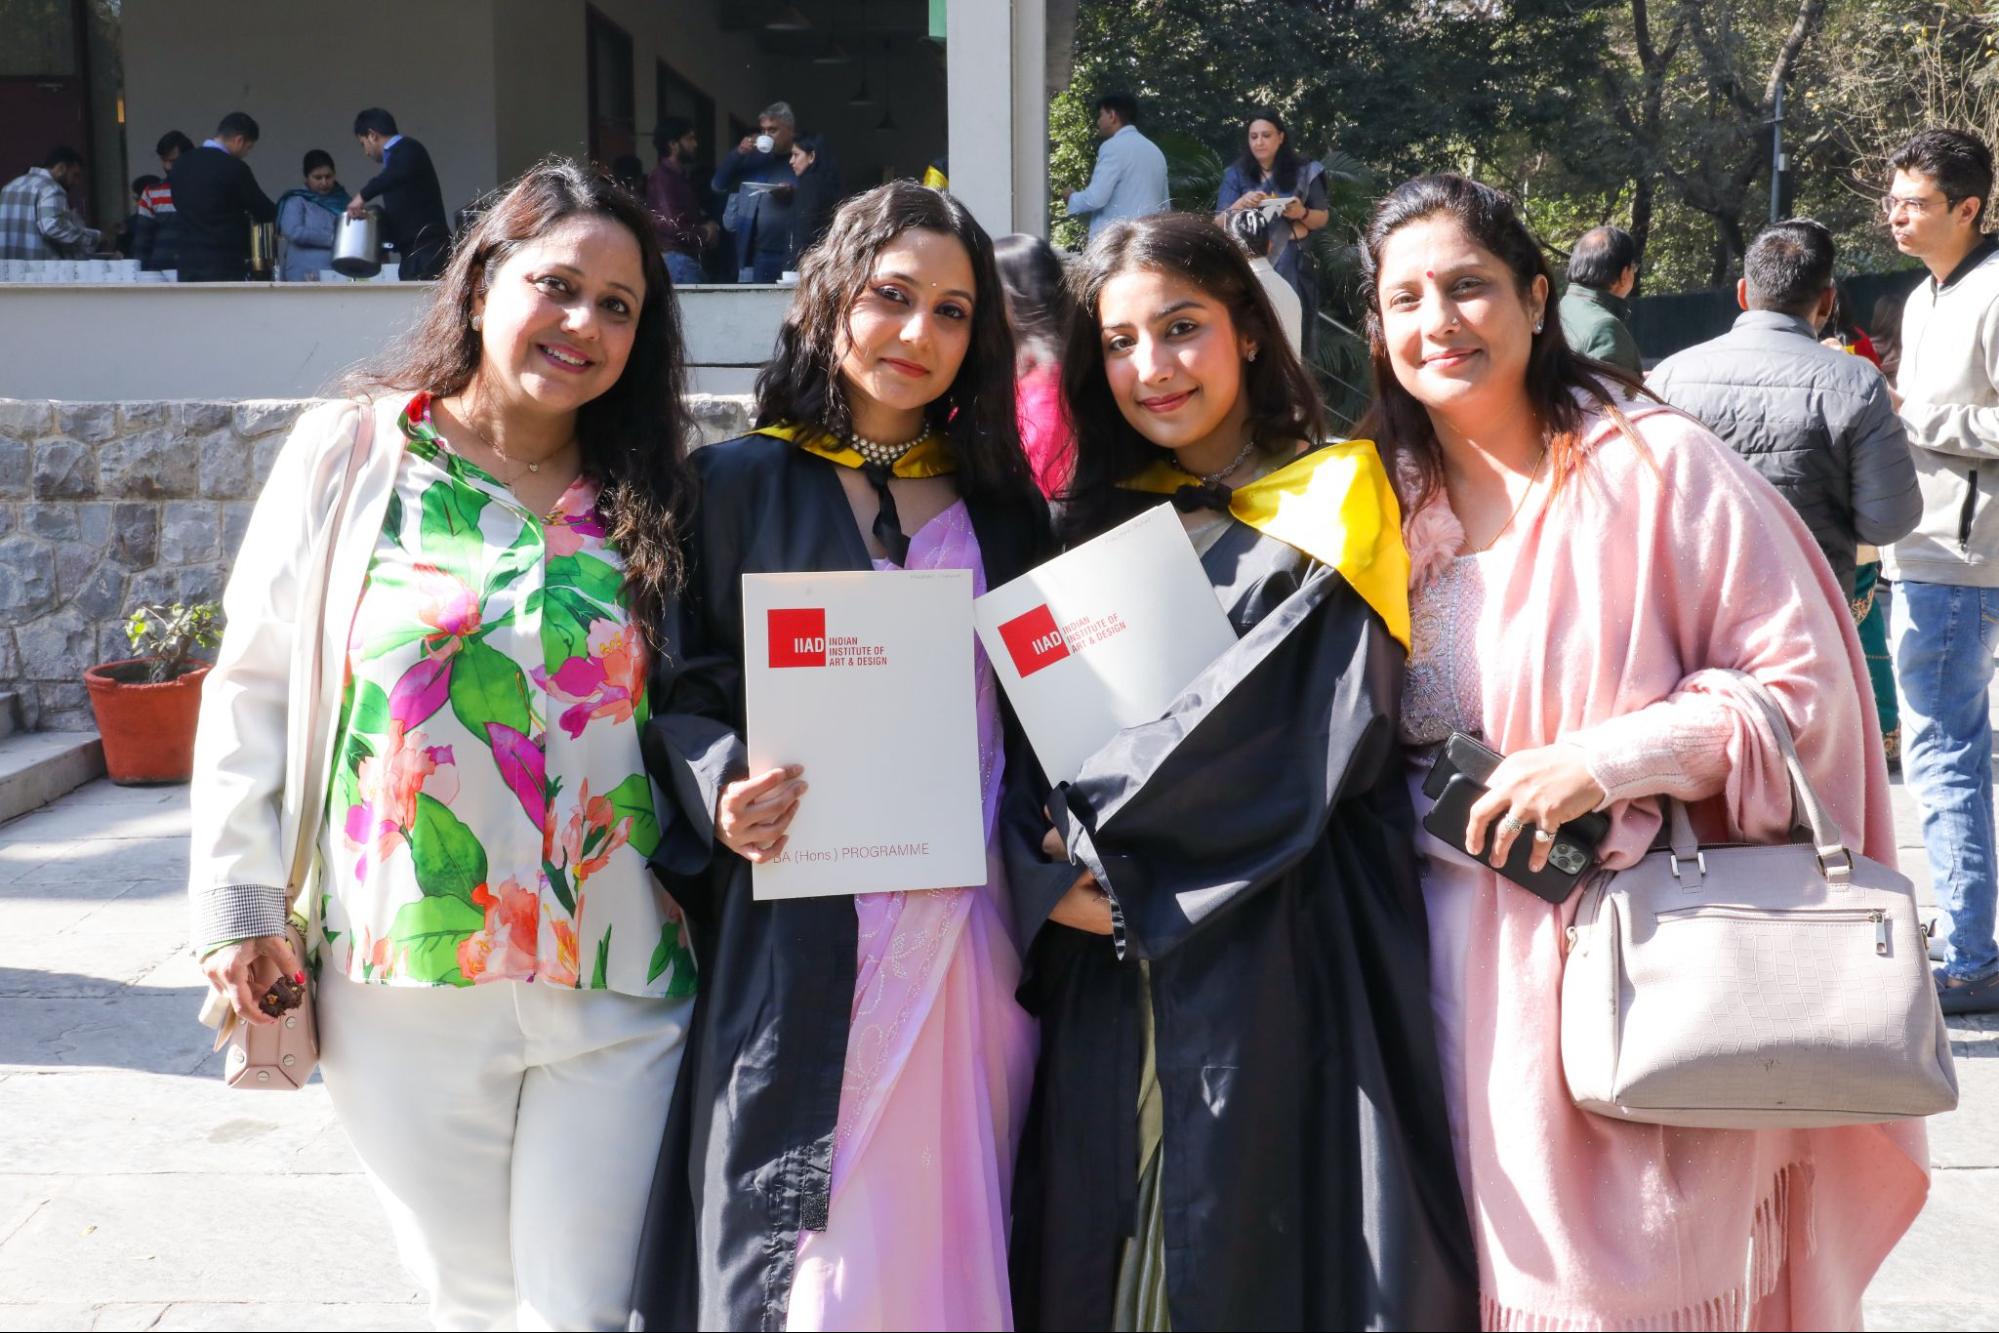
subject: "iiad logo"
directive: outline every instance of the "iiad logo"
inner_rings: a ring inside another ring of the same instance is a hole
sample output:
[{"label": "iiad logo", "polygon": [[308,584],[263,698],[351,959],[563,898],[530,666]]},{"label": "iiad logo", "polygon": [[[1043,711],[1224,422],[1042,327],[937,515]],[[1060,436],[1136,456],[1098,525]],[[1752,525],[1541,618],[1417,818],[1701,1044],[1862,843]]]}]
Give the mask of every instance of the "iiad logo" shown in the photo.
[{"label": "iiad logo", "polygon": [[1045,603],[999,626],[999,632],[1019,675],[1024,678],[1067,657],[1070,650],[1054,620],[1050,608]]},{"label": "iiad logo", "polygon": [[827,665],[825,608],[773,608],[767,612],[767,633],[770,668],[823,667]]}]

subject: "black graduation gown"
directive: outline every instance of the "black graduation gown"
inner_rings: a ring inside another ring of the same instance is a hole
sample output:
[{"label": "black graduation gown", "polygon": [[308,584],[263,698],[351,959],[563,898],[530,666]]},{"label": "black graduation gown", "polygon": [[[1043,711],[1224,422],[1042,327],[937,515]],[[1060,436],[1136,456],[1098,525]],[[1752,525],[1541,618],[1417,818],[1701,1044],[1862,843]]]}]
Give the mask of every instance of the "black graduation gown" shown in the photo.
[{"label": "black graduation gown", "polygon": [[[1405,651],[1341,574],[1237,521],[1202,557],[1240,642],[1158,722],[1124,730],[1058,793],[1057,822],[1074,856],[1114,892],[1116,936],[1087,935],[1046,920],[1074,866],[1008,866],[1026,959],[1020,998],[1041,1021],[1041,1057],[1016,1180],[1011,1261],[1018,1328],[1108,1329],[1122,1244],[1136,1224],[1138,1086],[1142,1053],[1140,960],[1149,960],[1157,1073],[1163,1099],[1162,1185],[1167,1299],[1175,1329],[1476,1328],[1476,1264],[1454,1161],[1428,999],[1428,949],[1410,810],[1395,728]],[[1162,499],[1127,491],[1130,517]]]},{"label": "black graduation gown", "polygon": [[[721,786],[744,772],[741,574],[756,572],[867,570],[873,567],[833,464],[774,438],[753,435],[701,449],[692,458],[700,489],[690,537],[688,585],[667,617],[664,658],[651,683],[652,715],[642,739],[648,771],[663,794],[662,836],[652,865],[686,914],[701,980],[658,1164],[635,1276],[632,1327],[642,1329],[783,1329],[800,1231],[825,1228],[830,1204],[831,1161],[857,965],[857,920],[850,897],[757,902],[752,897],[749,863],[715,843],[712,815]],[[1051,553],[1048,518],[1037,495],[1014,506],[967,501],[990,587],[1014,578]],[[1007,788],[1023,788],[1011,811],[1037,806],[1038,770],[1007,715]],[[1024,823],[1001,838],[1040,836]]]}]

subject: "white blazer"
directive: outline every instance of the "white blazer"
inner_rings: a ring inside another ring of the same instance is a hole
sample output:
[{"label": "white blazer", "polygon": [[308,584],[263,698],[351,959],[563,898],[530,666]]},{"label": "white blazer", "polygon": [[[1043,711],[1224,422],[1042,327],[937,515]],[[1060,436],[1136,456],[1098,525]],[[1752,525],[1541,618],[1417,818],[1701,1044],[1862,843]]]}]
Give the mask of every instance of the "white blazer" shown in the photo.
[{"label": "white blazer", "polygon": [[[326,796],[348,637],[367,569],[392,495],[403,444],[396,422],[405,396],[393,393],[368,405],[347,399],[315,406],[298,419],[261,491],[224,594],[225,628],[215,664],[203,685],[192,780],[189,870],[192,946],[198,951],[220,940],[282,932],[290,906],[286,892],[294,846],[316,838]],[[372,415],[372,435],[337,532],[332,520],[364,411]],[[313,854],[296,900],[308,901],[319,869]]]}]

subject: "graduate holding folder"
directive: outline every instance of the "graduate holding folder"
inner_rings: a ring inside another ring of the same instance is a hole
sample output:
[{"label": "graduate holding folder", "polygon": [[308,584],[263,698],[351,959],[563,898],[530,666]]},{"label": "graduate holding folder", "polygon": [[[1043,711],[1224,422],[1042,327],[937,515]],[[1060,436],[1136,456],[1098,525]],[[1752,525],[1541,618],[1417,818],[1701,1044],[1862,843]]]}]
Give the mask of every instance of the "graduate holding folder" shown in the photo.
[{"label": "graduate holding folder", "polygon": [[[1005,712],[986,659],[974,649],[979,768],[987,844],[987,882],[968,888],[754,901],[750,865],[778,857],[813,775],[794,768],[745,772],[742,580],[744,573],[970,569],[975,593],[1015,577],[1049,554],[1048,518],[1016,434],[1012,346],[990,240],[962,205],[943,193],[898,181],[849,200],[804,262],[797,294],[758,388],[757,430],[693,455],[700,495],[688,544],[688,585],[667,618],[644,754],[665,799],[657,869],[685,909],[703,981],[657,1172],[633,1301],[638,1328],[1010,1328],[1005,1242],[1009,1197],[1034,1060],[1034,1024],[1015,999],[1020,967],[1001,852],[1003,787],[1024,786],[1012,809],[1039,810],[1038,771]],[[1042,829],[1020,822],[1011,836],[1031,844]]]},{"label": "graduate holding folder", "polygon": [[1125,728],[1054,795],[1045,846],[1009,866],[1027,962],[1020,996],[1041,1020],[1042,1052],[1014,1200],[1015,1314],[1021,1328],[1475,1328],[1476,1267],[1454,1162],[1430,1014],[1423,906],[1394,724],[1408,631],[1406,564],[1392,491],[1372,443],[1324,443],[1319,402],[1245,259],[1206,218],[1158,216],[1116,225],[1094,241],[1074,278],[1080,312],[1064,362],[1064,389],[1077,437],[1076,473],[1058,508],[1065,541],[1084,541],[1159,503],[1174,504],[1239,638],[1155,721]]}]

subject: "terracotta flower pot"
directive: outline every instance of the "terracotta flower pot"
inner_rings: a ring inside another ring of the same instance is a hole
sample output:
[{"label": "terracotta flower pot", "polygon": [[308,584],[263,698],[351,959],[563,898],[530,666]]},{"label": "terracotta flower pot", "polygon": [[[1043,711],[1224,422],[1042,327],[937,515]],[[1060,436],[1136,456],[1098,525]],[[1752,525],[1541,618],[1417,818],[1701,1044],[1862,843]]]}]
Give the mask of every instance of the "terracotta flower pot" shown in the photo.
[{"label": "terracotta flower pot", "polygon": [[83,674],[100,732],[109,778],[120,786],[181,783],[189,780],[202,682],[210,668],[205,662],[173,680],[155,684],[144,678],[150,659],[126,659],[93,666]]}]

